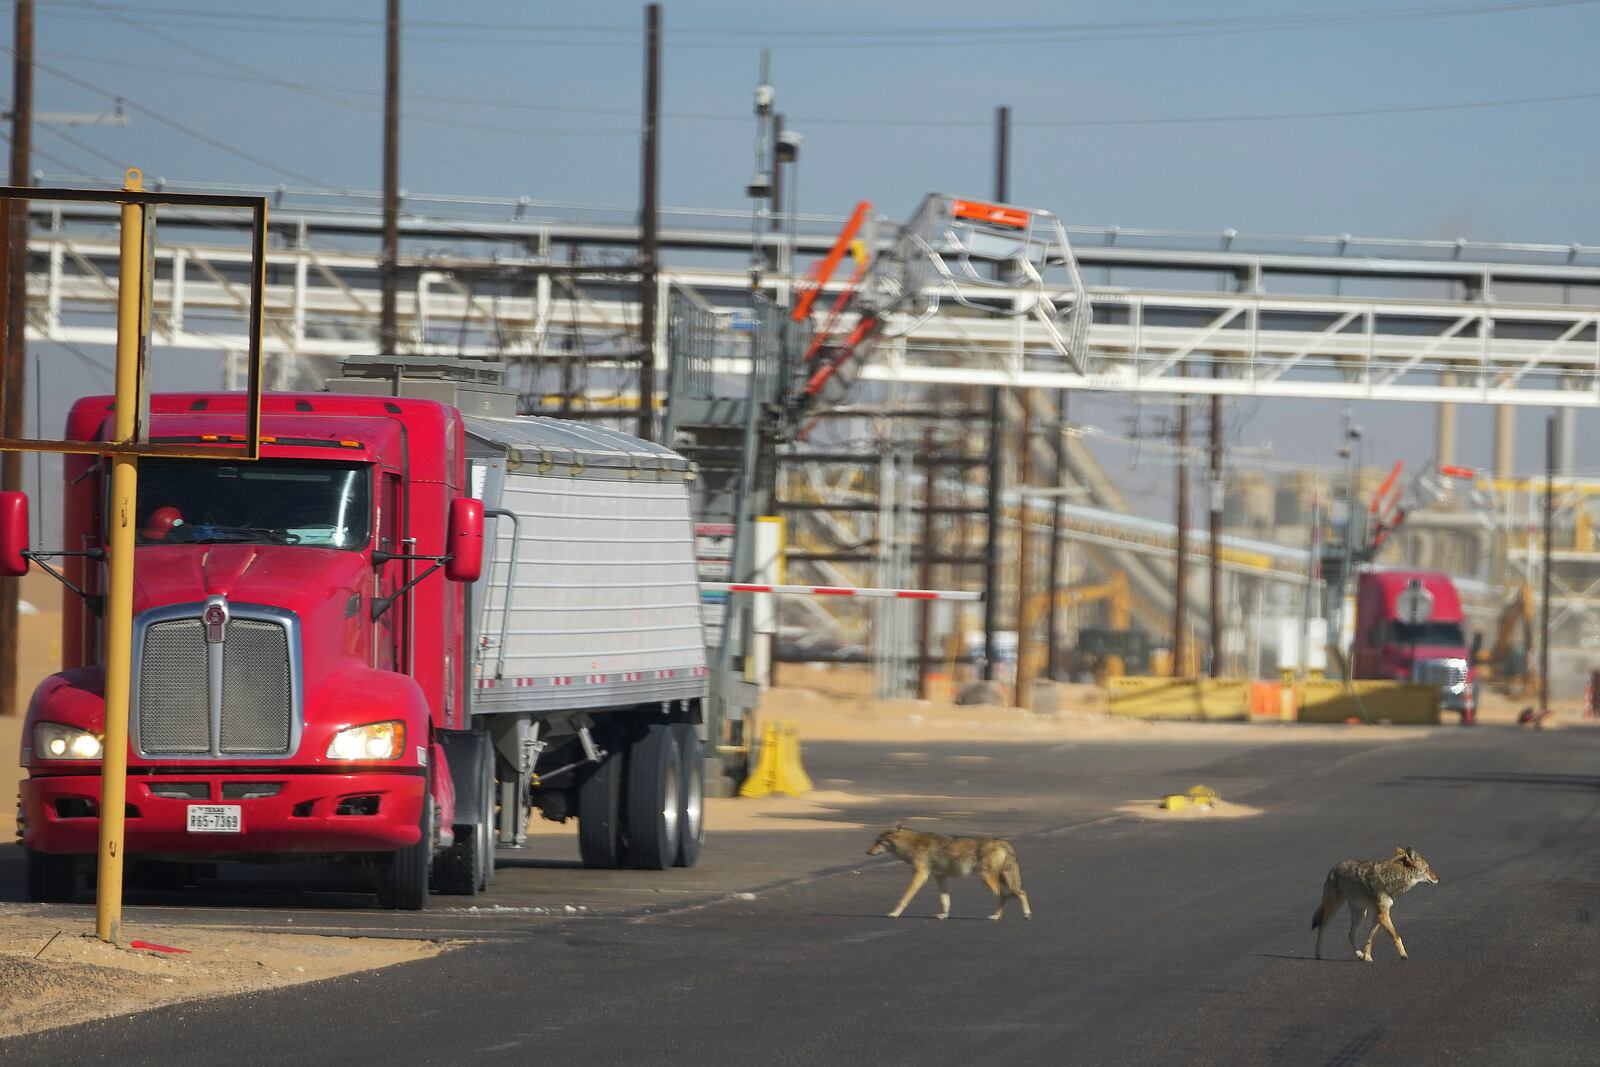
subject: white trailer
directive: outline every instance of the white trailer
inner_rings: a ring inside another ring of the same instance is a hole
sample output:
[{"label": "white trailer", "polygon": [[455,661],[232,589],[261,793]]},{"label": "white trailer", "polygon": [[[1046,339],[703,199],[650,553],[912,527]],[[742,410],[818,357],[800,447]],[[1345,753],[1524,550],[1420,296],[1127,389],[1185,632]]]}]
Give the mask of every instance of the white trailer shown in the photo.
[{"label": "white trailer", "polygon": [[494,744],[500,793],[499,844],[522,846],[531,809],[555,821],[577,817],[582,858],[589,867],[693,865],[702,844],[705,765],[702,733],[707,671],[689,496],[690,464],[669,449],[612,430],[543,417],[495,417],[467,414],[470,492],[486,506],[486,565],[468,604],[472,672],[464,686],[474,718],[487,717]]}]

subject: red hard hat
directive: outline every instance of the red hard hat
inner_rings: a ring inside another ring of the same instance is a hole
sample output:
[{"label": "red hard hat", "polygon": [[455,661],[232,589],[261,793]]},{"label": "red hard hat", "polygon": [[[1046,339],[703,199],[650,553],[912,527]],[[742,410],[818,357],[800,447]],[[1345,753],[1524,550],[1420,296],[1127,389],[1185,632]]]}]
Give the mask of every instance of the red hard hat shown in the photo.
[{"label": "red hard hat", "polygon": [[141,534],[146,540],[164,540],[173,528],[182,524],[184,520],[181,512],[176,507],[168,505],[155,508],[148,517]]}]

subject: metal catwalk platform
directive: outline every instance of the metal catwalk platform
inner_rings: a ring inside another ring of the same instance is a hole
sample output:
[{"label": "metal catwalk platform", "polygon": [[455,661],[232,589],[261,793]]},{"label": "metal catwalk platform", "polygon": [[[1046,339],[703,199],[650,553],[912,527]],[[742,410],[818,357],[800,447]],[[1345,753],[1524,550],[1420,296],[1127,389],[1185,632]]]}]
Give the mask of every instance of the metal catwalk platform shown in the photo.
[{"label": "metal catwalk platform", "polygon": [[[932,318],[892,320],[864,379],[913,383],[1061,387],[1102,391],[1600,407],[1600,249],[1583,246],[1484,244],[1083,229],[1069,229],[1094,309],[1087,366],[1080,373],[1059,357],[1044,329],[1022,318],[999,318],[946,301]],[[411,213],[402,224],[401,331],[416,352],[494,355],[533,367],[578,351],[588,367],[622,369],[638,359],[634,226],[550,204],[441,197],[458,215]],[[378,308],[375,207],[322,206],[303,194],[282,197],[271,221],[265,349],[274,356],[337,357],[374,351]],[[229,352],[242,348],[243,275],[250,256],[239,219],[168,211],[161,218],[154,308],[157,345]],[[29,272],[31,339],[95,345],[112,342],[117,247],[110,216],[93,209],[43,207],[35,215]],[[731,339],[748,323],[749,215],[731,212],[667,212],[660,307],[682,292],[723,319]],[[781,265],[827,247],[831,219],[807,219],[791,245],[788,234],[762,235]],[[295,360],[278,360],[275,384],[293,385]],[[730,343],[725,372],[745,370],[737,345]],[[964,295],[974,304],[996,296],[987,288]],[[664,369],[666,322],[654,348]]]}]

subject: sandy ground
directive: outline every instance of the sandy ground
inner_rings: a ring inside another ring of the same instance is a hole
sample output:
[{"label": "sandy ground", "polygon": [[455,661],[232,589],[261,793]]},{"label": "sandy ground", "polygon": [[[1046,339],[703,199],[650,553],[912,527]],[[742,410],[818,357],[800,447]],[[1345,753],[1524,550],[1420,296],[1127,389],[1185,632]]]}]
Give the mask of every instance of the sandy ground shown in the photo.
[{"label": "sandy ground", "polygon": [[793,720],[802,740],[835,741],[863,740],[923,742],[981,740],[987,742],[1027,742],[1033,740],[1140,740],[1207,739],[1256,737],[1277,742],[1328,737],[1326,732],[1394,739],[1414,737],[1431,728],[1366,725],[1315,726],[1277,723],[1152,721],[1107,714],[1103,692],[1091,686],[1061,685],[1060,711],[1046,716],[1011,707],[955,704],[945,701],[871,700],[871,672],[858,669],[815,669],[785,665],[778,675],[779,686],[765,694],[758,716],[762,721]]},{"label": "sandy ground", "polygon": [[188,952],[171,954],[111,947],[94,938],[92,920],[66,920],[42,915],[25,906],[0,905],[0,1038],[111,1016],[118,1016],[166,1004],[293,985],[432,957],[453,947],[453,943],[393,939],[351,938],[238,932],[194,927],[143,927],[127,937]]}]

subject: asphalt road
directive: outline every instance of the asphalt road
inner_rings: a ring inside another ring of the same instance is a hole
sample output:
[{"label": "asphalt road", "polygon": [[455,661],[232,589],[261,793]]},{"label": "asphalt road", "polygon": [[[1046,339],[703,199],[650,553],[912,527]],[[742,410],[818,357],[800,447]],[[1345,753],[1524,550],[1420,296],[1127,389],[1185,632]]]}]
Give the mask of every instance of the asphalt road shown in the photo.
[{"label": "asphalt road", "polygon": [[[1600,1044],[1600,939],[1600,731],[1577,729],[1541,734],[1488,728],[1436,730],[1419,739],[1368,745],[1329,740],[1251,743],[1220,730],[1215,741],[1002,746],[809,746],[812,777],[874,791],[881,799],[837,813],[842,828],[720,835],[695,871],[595,873],[572,868],[567,839],[541,842],[544,854],[504,855],[494,894],[471,905],[441,898],[426,916],[399,920],[309,881],[236,886],[130,907],[129,918],[239,925],[368,928],[476,936],[477,942],[433,961],[265,994],[174,1007],[0,1043],[0,1063],[458,1063],[531,1061],[689,1063],[1290,1063],[1294,1064],[1589,1063]],[[953,920],[939,924],[931,886],[894,922],[882,916],[904,888],[907,868],[861,854],[872,833],[848,825],[943,813],[951,829],[1015,834],[1036,918],[983,922],[991,901],[980,882],[955,883]],[[1316,962],[1309,923],[1326,869],[1339,858],[1384,856],[1400,843],[1420,848],[1442,879],[1403,898],[1393,912],[1412,959],[1402,963],[1381,934],[1373,965],[1351,959],[1339,915]],[[1198,783],[1261,809],[1257,818],[1174,823],[1114,815],[1118,802]],[[16,862],[0,853],[0,896],[14,899]]]}]

